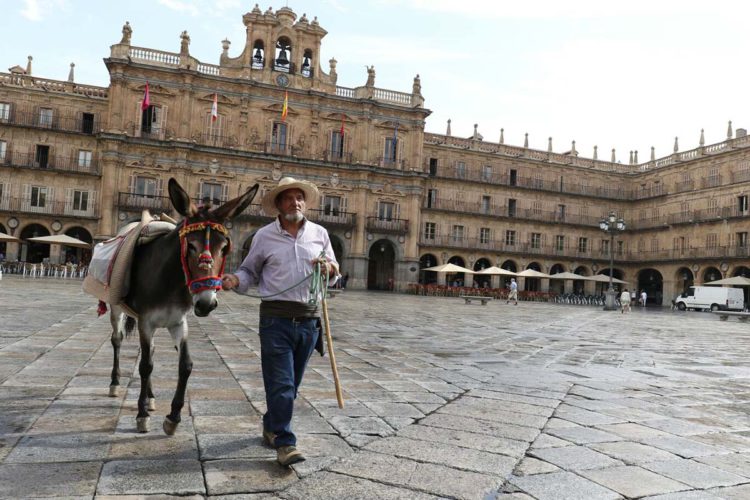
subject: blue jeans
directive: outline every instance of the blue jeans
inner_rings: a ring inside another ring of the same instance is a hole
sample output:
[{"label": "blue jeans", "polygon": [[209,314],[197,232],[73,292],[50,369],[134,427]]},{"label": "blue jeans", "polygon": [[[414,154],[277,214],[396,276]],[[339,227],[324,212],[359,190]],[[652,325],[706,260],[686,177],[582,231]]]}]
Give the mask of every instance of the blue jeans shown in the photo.
[{"label": "blue jeans", "polygon": [[314,349],[319,333],[316,318],[291,319],[264,316],[260,318],[260,336],[262,371],[266,396],[267,410],[263,417],[264,430],[273,432],[276,436],[274,443],[276,447],[291,445],[296,445],[296,438],[291,428],[294,401],[303,377],[306,366]]}]

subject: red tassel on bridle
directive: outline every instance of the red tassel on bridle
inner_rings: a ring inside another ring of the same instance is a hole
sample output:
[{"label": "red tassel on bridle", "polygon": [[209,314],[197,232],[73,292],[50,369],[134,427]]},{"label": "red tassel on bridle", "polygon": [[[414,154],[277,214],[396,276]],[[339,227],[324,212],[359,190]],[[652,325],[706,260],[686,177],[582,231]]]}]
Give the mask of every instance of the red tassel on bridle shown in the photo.
[{"label": "red tassel on bridle", "polygon": [[100,300],[98,303],[97,312],[98,316],[100,316],[106,313],[107,311],[107,306],[105,302]]}]

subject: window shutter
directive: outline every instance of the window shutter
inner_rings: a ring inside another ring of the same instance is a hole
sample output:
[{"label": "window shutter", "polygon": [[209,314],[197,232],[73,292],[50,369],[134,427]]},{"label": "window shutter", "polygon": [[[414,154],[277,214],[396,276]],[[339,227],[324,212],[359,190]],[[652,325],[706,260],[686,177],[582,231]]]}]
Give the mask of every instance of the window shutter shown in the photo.
[{"label": "window shutter", "polygon": [[394,210],[394,218],[396,219],[400,219],[400,205],[399,203],[395,203]]},{"label": "window shutter", "polygon": [[222,185],[222,203],[225,203],[227,200],[228,202],[228,183],[227,185],[226,183]]},{"label": "window shutter", "polygon": [[23,184],[23,202],[28,203],[31,197],[31,186],[27,184]]},{"label": "window shutter", "polygon": [[347,212],[347,197],[343,196],[341,198],[341,211],[343,212]]},{"label": "window shutter", "polygon": [[200,202],[201,199],[203,194],[203,182],[204,181],[200,180],[198,186],[198,188],[195,198]]},{"label": "window shutter", "polygon": [[157,182],[156,196],[163,196],[163,179],[159,178],[158,177]]},{"label": "window shutter", "polygon": [[87,211],[89,215],[94,215],[96,212],[96,208],[98,205],[98,191],[92,190],[90,192],[90,196],[88,202]]},{"label": "window shutter", "polygon": [[73,204],[73,191],[75,191],[71,188],[66,188],[65,197],[65,206],[64,210],[66,214],[68,214],[72,213],[74,207]]},{"label": "window shutter", "polygon": [[168,106],[164,105],[160,107],[162,111],[160,123],[160,134],[162,139],[166,138],[167,137],[166,128],[167,122],[167,118]]},{"label": "window shutter", "polygon": [[137,103],[137,108],[136,113],[137,119],[135,120],[136,126],[134,133],[134,137],[141,137],[142,121],[143,116],[143,112],[142,108],[143,100],[139,99]]},{"label": "window shutter", "polygon": [[131,174],[129,178],[129,185],[128,192],[131,193],[135,193],[136,185],[136,176],[132,174]]}]

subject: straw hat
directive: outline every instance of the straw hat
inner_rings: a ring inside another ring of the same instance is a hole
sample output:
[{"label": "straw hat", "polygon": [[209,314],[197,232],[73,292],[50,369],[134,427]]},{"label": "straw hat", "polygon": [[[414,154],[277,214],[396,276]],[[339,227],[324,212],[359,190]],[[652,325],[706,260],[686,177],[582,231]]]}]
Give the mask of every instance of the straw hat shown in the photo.
[{"label": "straw hat", "polygon": [[295,179],[291,177],[283,177],[279,182],[277,186],[265,194],[262,201],[262,208],[267,215],[275,216],[278,212],[275,202],[278,195],[284,191],[291,189],[300,189],[304,194],[307,209],[313,207],[318,203],[319,193],[317,187],[313,184],[307,181]]}]

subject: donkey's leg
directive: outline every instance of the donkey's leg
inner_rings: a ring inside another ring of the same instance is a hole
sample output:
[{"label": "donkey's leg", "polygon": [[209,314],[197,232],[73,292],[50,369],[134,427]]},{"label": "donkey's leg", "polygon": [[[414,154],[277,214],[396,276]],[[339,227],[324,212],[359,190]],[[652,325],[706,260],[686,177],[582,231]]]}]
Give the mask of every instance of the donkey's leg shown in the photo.
[{"label": "donkey's leg", "polygon": [[138,432],[149,432],[148,394],[148,388],[150,384],[150,379],[153,368],[152,349],[151,350],[154,330],[142,317],[138,322],[140,344],[141,358],[139,366],[139,371],[141,382],[138,404],[138,412],[136,420]]},{"label": "donkey's leg", "polygon": [[113,349],[113,366],[111,374],[111,383],[109,389],[109,397],[117,397],[120,383],[120,371],[119,360],[120,350],[124,334],[123,330],[124,314],[117,308],[111,305],[110,316],[110,323],[112,327],[111,342]]},{"label": "donkey's leg", "polygon": [[170,333],[179,351],[179,375],[177,389],[171,404],[171,411],[169,415],[164,418],[163,428],[166,434],[170,435],[174,434],[181,419],[181,412],[184,405],[184,400],[188,379],[192,371],[193,364],[189,353],[187,337],[187,319],[184,317],[182,323],[174,327],[169,328]]},{"label": "donkey's leg", "polygon": [[[152,383],[153,379],[149,377],[148,390],[148,411],[155,411],[156,409],[155,397],[153,391]],[[154,358],[155,346],[152,345],[151,352],[151,359],[153,360]]]}]

